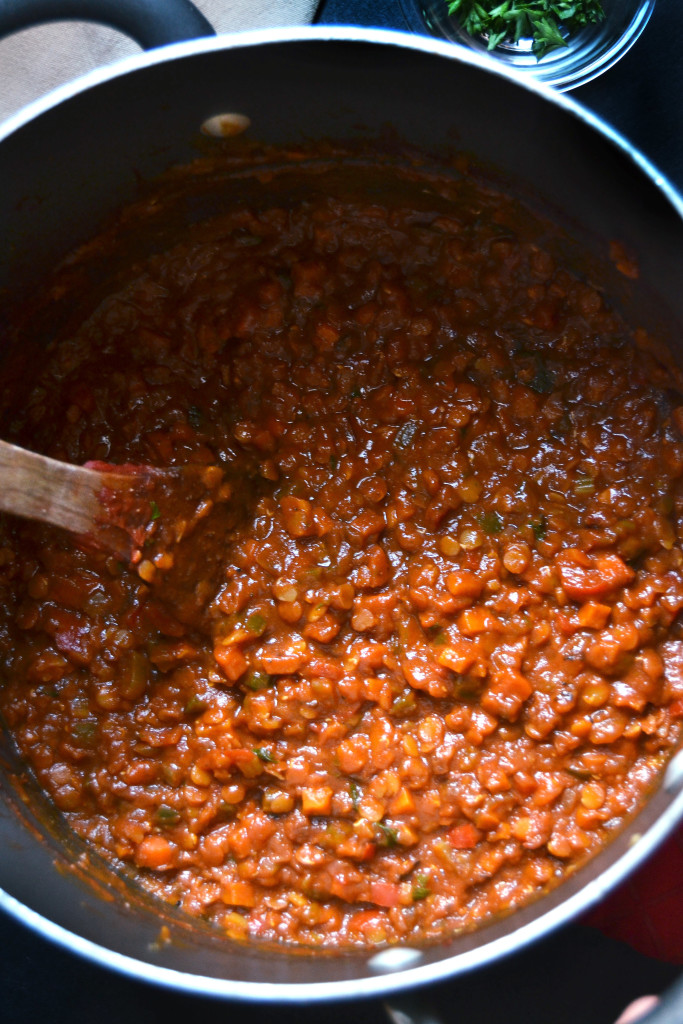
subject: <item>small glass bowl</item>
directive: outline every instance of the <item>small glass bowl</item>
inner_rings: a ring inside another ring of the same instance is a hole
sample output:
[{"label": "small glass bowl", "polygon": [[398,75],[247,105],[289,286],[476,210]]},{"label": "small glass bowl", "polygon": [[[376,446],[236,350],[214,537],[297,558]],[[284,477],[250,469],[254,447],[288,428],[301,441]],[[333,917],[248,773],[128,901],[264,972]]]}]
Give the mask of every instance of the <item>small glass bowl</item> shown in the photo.
[{"label": "small glass bowl", "polygon": [[539,61],[532,52],[532,39],[522,39],[517,43],[502,43],[493,51],[487,51],[485,39],[472,37],[462,28],[457,16],[448,14],[448,0],[401,0],[406,16],[414,21],[416,8],[429,33],[464,45],[476,51],[489,54],[508,66],[552,85],[562,92],[587,83],[612,66],[626,53],[643,31],[653,11],[655,0],[602,0],[605,16],[603,21],[566,35],[567,47],[551,51]]}]

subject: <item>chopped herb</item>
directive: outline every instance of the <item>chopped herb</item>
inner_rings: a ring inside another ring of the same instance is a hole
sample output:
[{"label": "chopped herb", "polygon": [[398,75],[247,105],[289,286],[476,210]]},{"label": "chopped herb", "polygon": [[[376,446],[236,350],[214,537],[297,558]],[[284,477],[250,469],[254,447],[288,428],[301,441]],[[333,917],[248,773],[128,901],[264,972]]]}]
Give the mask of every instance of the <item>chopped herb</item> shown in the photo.
[{"label": "chopped herb", "polygon": [[547,533],[548,523],[546,517],[543,516],[538,519],[531,521],[530,525],[536,539],[541,540],[545,539]]},{"label": "chopped herb", "polygon": [[261,761],[267,763],[274,763],[276,759],[270,751],[262,747],[257,747],[259,748],[254,748],[254,752]]},{"label": "chopped herb", "polygon": [[332,471],[335,472],[338,466],[338,458],[334,454],[330,456],[329,464]]},{"label": "chopped herb", "polygon": [[151,511],[150,516],[152,521],[157,521],[160,517],[160,511],[158,505],[155,501],[150,501],[150,509]]},{"label": "chopped herb", "polygon": [[349,396],[350,397],[354,399],[361,397],[361,393],[360,388],[356,386],[350,391]]},{"label": "chopped herb", "polygon": [[487,534],[498,534],[502,531],[504,523],[502,519],[498,513],[494,511],[484,513],[479,517],[479,521],[482,528]]},{"label": "chopped herb", "polygon": [[271,677],[267,672],[256,670],[252,670],[248,672],[243,681],[245,686],[252,691],[258,691],[263,690],[270,686],[271,682]]},{"label": "chopped herb", "polygon": [[351,779],[349,786],[349,792],[351,797],[353,809],[357,812],[362,798],[362,791],[360,785]]},{"label": "chopped herb", "polygon": [[193,428],[197,430],[201,427],[202,421],[202,412],[195,404],[189,407],[187,415],[188,420]]},{"label": "chopped herb", "polygon": [[61,695],[55,686],[41,685],[36,688],[36,694],[46,697],[57,698]]},{"label": "chopped herb", "polygon": [[178,811],[167,805],[163,804],[158,807],[155,816],[158,823],[165,826],[175,825],[180,819],[180,815]]},{"label": "chopped herb", "polygon": [[395,829],[380,821],[375,824],[380,833],[380,836],[378,840],[378,845],[391,848],[397,845],[398,841],[398,833]]},{"label": "chopped herb", "polygon": [[88,746],[93,744],[95,740],[97,731],[97,719],[81,719],[72,725],[72,735],[77,742],[82,745]]},{"label": "chopped herb", "polygon": [[412,442],[417,432],[418,426],[417,422],[413,420],[407,420],[399,429],[394,439],[394,448],[401,450],[407,448]]},{"label": "chopped herb", "polygon": [[414,878],[411,894],[413,901],[418,901],[427,898],[431,893],[428,883],[429,881],[428,876],[424,873],[418,873]]},{"label": "chopped herb", "polygon": [[431,633],[430,637],[431,643],[437,646],[442,646],[446,644],[448,640],[448,638],[443,628],[437,625],[431,628],[430,633]]},{"label": "chopped herb", "polygon": [[535,357],[536,371],[534,377],[529,382],[529,387],[536,392],[540,394],[548,394],[552,392],[555,385],[554,377],[542,359],[538,356]]},{"label": "chopped herb", "polygon": [[567,46],[565,35],[603,20],[605,15],[600,0],[501,0],[447,0],[449,14],[458,17],[465,31],[472,36],[485,38],[490,52],[506,40],[515,43],[524,38],[532,38],[532,51],[538,60],[553,50]]}]

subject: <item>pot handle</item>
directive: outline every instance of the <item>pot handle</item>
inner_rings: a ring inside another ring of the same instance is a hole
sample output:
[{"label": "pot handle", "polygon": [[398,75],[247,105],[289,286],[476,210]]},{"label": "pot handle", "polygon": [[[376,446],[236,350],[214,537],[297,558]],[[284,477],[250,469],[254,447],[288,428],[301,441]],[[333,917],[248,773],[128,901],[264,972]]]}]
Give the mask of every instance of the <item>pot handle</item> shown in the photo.
[{"label": "pot handle", "polygon": [[172,43],[215,35],[214,29],[201,12],[188,0],[0,0],[0,38],[21,30],[44,23],[62,20],[94,21],[116,29],[129,36],[146,50]]}]

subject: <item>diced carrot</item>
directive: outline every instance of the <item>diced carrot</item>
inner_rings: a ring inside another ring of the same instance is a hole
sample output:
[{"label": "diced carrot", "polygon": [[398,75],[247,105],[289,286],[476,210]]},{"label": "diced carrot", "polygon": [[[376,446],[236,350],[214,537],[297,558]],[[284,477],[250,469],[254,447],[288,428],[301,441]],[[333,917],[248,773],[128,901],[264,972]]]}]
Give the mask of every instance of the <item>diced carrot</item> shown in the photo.
[{"label": "diced carrot", "polygon": [[348,536],[352,543],[361,545],[371,536],[376,535],[382,531],[385,527],[385,520],[383,515],[379,511],[372,509],[367,509],[354,518],[346,527]]},{"label": "diced carrot", "polygon": [[446,586],[451,595],[458,597],[469,597],[476,598],[481,594],[485,582],[472,572],[465,570],[459,570],[449,574],[446,579]]},{"label": "diced carrot", "polygon": [[248,667],[248,663],[242,652],[238,647],[219,644],[214,649],[214,658],[224,673],[230,681],[235,682],[244,674]]},{"label": "diced carrot", "polygon": [[436,656],[439,664],[457,673],[464,673],[471,667],[480,655],[480,649],[477,643],[464,637],[453,640],[446,646],[439,648]]},{"label": "diced carrot", "polygon": [[484,709],[491,713],[513,721],[517,718],[522,706],[534,689],[526,678],[516,671],[511,669],[494,675],[491,683],[481,697],[481,704]]},{"label": "diced carrot", "polygon": [[397,815],[409,813],[415,810],[415,801],[410,791],[404,785],[392,800],[389,806],[389,810],[392,815]]},{"label": "diced carrot", "polygon": [[[337,854],[342,857],[348,857],[357,861],[370,861],[375,855],[377,848],[376,844],[359,836],[351,835],[348,839],[341,843],[337,848]],[[339,888],[342,891],[335,891],[334,881],[330,889],[334,895],[338,895],[344,898],[343,893],[343,883],[340,883]]]},{"label": "diced carrot", "polygon": [[175,865],[176,848],[171,842],[162,836],[156,835],[147,835],[139,845],[135,853],[135,859],[137,866],[162,871],[172,869]]},{"label": "diced carrot", "polygon": [[606,624],[611,614],[611,606],[590,600],[580,608],[578,615],[578,620],[582,628],[602,629]]},{"label": "diced carrot", "polygon": [[487,632],[500,632],[502,628],[500,621],[487,609],[483,607],[475,607],[464,610],[459,617],[457,624],[460,631],[469,636]]},{"label": "diced carrot", "polygon": [[295,638],[275,641],[262,648],[260,652],[260,661],[263,668],[269,675],[277,675],[292,674],[300,670],[306,663],[309,657],[307,646],[304,640]]},{"label": "diced carrot", "polygon": [[301,793],[302,805],[302,810],[304,814],[313,815],[324,815],[330,813],[333,793],[332,788],[325,786],[304,788]]},{"label": "diced carrot", "polygon": [[254,907],[257,901],[255,889],[250,882],[242,880],[234,880],[224,884],[221,890],[221,901],[226,904],[231,906]]}]

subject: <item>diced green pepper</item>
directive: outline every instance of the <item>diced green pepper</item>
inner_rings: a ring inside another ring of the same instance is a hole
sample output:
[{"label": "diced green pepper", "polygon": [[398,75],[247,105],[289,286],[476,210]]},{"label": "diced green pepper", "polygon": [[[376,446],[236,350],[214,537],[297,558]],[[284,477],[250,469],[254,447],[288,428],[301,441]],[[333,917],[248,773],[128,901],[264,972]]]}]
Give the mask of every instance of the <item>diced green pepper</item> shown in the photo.
[{"label": "diced green pepper", "polygon": [[575,494],[583,496],[588,496],[594,493],[596,488],[595,481],[590,477],[586,475],[579,478],[575,484],[573,489]]},{"label": "diced green pepper", "polygon": [[162,804],[157,809],[155,816],[156,819],[159,824],[165,826],[171,826],[177,823],[180,819],[180,815],[178,811],[168,805]]},{"label": "diced green pepper", "polygon": [[414,879],[411,894],[411,896],[414,901],[418,901],[426,898],[432,893],[428,883],[429,881],[428,876],[424,873],[418,873]]},{"label": "diced green pepper", "polygon": [[209,705],[207,701],[198,695],[193,695],[187,702],[184,709],[186,714],[199,714],[206,710]]},{"label": "diced green pepper", "polygon": [[480,518],[480,524],[486,533],[492,535],[499,534],[503,528],[503,521],[499,514],[493,510],[482,514]]},{"label": "diced green pepper", "polygon": [[245,627],[256,636],[261,636],[266,630],[267,626],[267,622],[264,616],[258,613],[253,613],[246,618]]},{"label": "diced green pepper", "polygon": [[271,683],[271,677],[267,672],[256,670],[250,670],[243,679],[243,684],[249,689],[253,691],[259,691],[267,688]]}]

